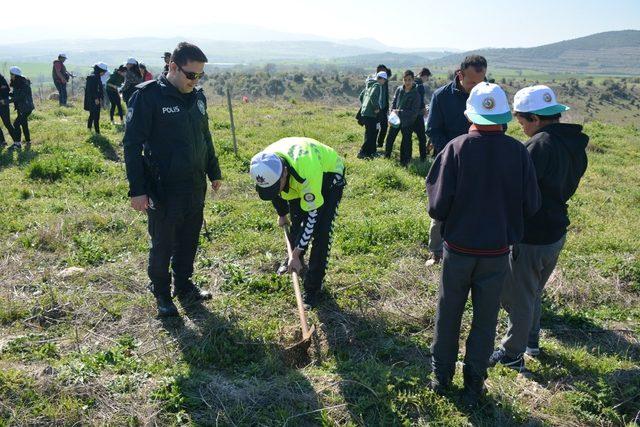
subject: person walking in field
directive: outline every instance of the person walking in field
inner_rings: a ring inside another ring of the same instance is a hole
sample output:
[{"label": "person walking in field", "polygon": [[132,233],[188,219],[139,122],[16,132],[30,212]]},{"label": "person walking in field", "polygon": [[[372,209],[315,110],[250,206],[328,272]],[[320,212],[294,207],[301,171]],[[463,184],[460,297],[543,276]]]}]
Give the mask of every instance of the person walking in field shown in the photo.
[{"label": "person walking in field", "polygon": [[570,223],[567,207],[567,203],[576,191],[588,164],[586,149],[589,139],[580,125],[560,123],[561,115],[570,108],[558,103],[555,93],[547,86],[537,85],[524,88],[517,92],[514,99],[515,115],[525,134],[531,138],[524,144],[532,157],[542,198],[542,208],[532,217],[525,220],[523,240],[513,246],[511,257],[511,274],[503,289],[501,301],[509,316],[509,325],[500,345],[490,358],[490,365],[501,364],[521,372],[525,367],[523,353],[533,357],[540,354],[539,342],[542,292],[554,269],[566,240],[567,227]]},{"label": "person walking in field", "polygon": [[365,129],[364,141],[357,158],[364,159],[370,159],[374,157],[376,153],[376,140],[378,133],[377,127],[380,111],[384,109],[384,87],[388,78],[386,71],[381,71],[376,74],[375,79],[372,78],[367,80],[366,85],[359,97],[361,105],[359,113],[361,116]]},{"label": "person walking in field", "polygon": [[252,158],[250,166],[250,174],[256,186],[256,190],[260,198],[272,202],[278,215],[278,226],[285,226],[291,224],[291,245],[294,250],[288,261],[288,271],[303,272],[304,256],[310,245],[309,265],[303,277],[304,292],[303,299],[306,309],[313,308],[318,304],[327,267],[332,238],[333,225],[346,183],[344,161],[335,150],[313,139],[300,137],[292,137],[279,140],[267,147]]},{"label": "person walking in field", "polygon": [[[452,82],[438,89],[433,93],[430,104],[426,130],[434,149],[434,157],[443,150],[447,143],[455,138],[468,132],[468,121],[464,114],[467,100],[472,89],[479,83],[485,80],[487,69],[487,62],[484,57],[477,55],[470,55],[464,59]],[[430,229],[428,246],[431,254],[429,259],[426,263],[428,267],[441,262],[443,250],[443,243],[441,233],[442,224],[436,219],[432,219]]]},{"label": "person walking in field", "polygon": [[397,114],[400,119],[400,127],[391,127],[387,136],[385,148],[385,158],[389,159],[392,154],[394,142],[398,133],[402,132],[402,138],[400,150],[400,164],[406,168],[411,159],[412,153],[412,136],[416,120],[420,110],[420,94],[416,86],[414,73],[410,70],[406,70],[403,75],[403,85],[398,87],[395,92],[391,108],[391,112]]},{"label": "person walking in field", "polygon": [[11,102],[13,102],[17,115],[13,125],[15,137],[13,145],[8,149],[22,149],[21,141],[24,141],[28,147],[31,143],[30,132],[28,124],[28,118],[34,109],[34,104],[33,100],[30,80],[23,76],[21,69],[16,66],[10,67],[10,86],[12,90],[10,97]]},{"label": "person walking in field", "polygon": [[497,84],[480,83],[471,90],[466,105],[465,115],[472,124],[467,133],[451,140],[438,155],[426,179],[429,215],[443,223],[444,250],[432,350],[433,379],[430,387],[441,395],[451,384],[456,365],[462,317],[469,294],[472,298],[473,318],[466,344],[463,373],[464,382],[463,403],[469,407],[474,407],[485,392],[484,382],[490,357],[493,349],[502,288],[509,273],[509,248],[523,238],[524,219],[533,216],[540,207],[540,193],[532,160],[524,145],[504,133],[503,124],[508,123],[512,118],[506,94]]},{"label": "person walking in field", "polygon": [[86,77],[86,81],[84,99],[84,109],[89,112],[87,127],[90,131],[93,125],[96,134],[100,134],[99,122],[101,106],[104,96],[103,86],[101,78],[108,70],[108,66],[104,62],[100,62],[94,65],[92,74]]},{"label": "person walking in field", "polygon": [[53,81],[55,86],[58,91],[59,95],[59,106],[67,106],[67,84],[71,76],[71,75],[67,70],[64,64],[68,56],[64,53],[60,53],[57,59],[53,61],[52,74]]},{"label": "person walking in field", "polygon": [[124,84],[121,91],[123,99],[128,106],[130,97],[136,89],[136,86],[144,81],[139,66],[138,62],[135,58],[131,57],[126,60],[126,65],[127,70],[125,74],[125,79]]},{"label": "person walking in field", "polygon": [[388,129],[389,101],[389,80],[392,75],[391,70],[383,64],[379,64],[376,69],[376,74],[383,71],[388,75],[382,87],[381,96],[381,107],[378,116],[378,123],[377,148],[383,148]]}]

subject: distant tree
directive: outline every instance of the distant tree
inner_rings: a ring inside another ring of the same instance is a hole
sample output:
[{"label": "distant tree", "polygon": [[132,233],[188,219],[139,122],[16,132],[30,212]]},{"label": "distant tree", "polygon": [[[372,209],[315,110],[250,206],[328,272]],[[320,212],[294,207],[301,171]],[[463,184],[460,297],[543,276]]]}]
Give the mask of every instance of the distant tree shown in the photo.
[{"label": "distant tree", "polygon": [[264,66],[264,70],[267,74],[271,75],[275,73],[277,68],[276,64],[272,63],[268,63]]},{"label": "distant tree", "polygon": [[303,84],[304,82],[304,75],[301,73],[296,73],[293,78],[294,82],[298,84]]},{"label": "distant tree", "polygon": [[277,100],[277,96],[280,95],[284,94],[285,90],[285,86],[282,80],[280,79],[274,78],[268,81],[266,88],[266,93],[269,95],[273,95],[275,100]]}]

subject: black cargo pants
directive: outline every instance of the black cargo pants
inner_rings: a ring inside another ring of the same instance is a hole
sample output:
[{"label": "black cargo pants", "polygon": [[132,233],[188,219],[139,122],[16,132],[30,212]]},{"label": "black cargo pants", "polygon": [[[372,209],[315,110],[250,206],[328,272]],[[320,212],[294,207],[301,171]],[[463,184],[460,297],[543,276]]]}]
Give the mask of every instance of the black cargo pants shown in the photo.
[{"label": "black cargo pants", "polygon": [[190,280],[194,270],[193,266],[196,254],[202,224],[205,195],[206,190],[199,190],[189,194],[166,194],[164,203],[154,203],[154,207],[147,210],[148,218],[148,231],[151,238],[151,245],[149,255],[148,274],[152,284],[152,291],[157,295],[169,296],[171,279],[169,269],[170,265],[173,273],[175,289],[178,293],[182,290],[186,290],[191,284]]}]

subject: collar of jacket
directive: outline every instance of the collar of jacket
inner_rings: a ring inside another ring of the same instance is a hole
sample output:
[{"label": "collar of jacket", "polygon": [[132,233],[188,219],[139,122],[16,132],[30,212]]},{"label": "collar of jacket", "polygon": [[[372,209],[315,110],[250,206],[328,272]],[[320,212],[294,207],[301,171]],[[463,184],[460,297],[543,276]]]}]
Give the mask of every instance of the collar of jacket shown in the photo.
[{"label": "collar of jacket", "polygon": [[186,104],[188,108],[194,105],[196,98],[196,91],[195,89],[188,94],[182,94],[169,82],[167,78],[163,75],[158,79],[159,85],[161,89],[162,94],[166,96],[171,96],[179,99]]},{"label": "collar of jacket", "polygon": [[482,133],[504,133],[504,130],[502,125],[482,125],[472,124],[469,129],[469,133],[473,132]]},{"label": "collar of jacket", "polygon": [[465,92],[461,85],[459,81],[459,77],[456,75],[451,85],[451,90],[452,94],[456,94],[464,96],[466,99],[470,95],[466,92]]}]

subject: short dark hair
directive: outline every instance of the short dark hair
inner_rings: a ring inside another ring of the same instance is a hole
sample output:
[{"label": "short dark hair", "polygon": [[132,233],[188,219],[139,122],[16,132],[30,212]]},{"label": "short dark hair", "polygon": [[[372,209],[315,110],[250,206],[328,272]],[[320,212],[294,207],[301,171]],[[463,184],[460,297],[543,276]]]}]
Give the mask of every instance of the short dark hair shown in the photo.
[{"label": "short dark hair", "polygon": [[428,77],[432,75],[432,74],[428,68],[424,67],[423,67],[419,74],[420,77],[426,76]]},{"label": "short dark hair", "polygon": [[121,65],[119,66],[117,71],[122,72],[126,72],[127,70],[126,66],[125,65]]},{"label": "short dark hair", "polygon": [[403,78],[408,76],[415,77],[415,75],[413,71],[411,70],[406,70],[403,74]]},{"label": "short dark hair", "polygon": [[180,66],[184,66],[190,61],[207,63],[205,62],[209,62],[206,56],[200,48],[190,43],[186,42],[180,42],[174,50],[171,56],[171,62],[173,62]]},{"label": "short dark hair", "polygon": [[379,64],[376,69],[376,72],[387,71],[387,67],[383,64]]},{"label": "short dark hair", "polygon": [[523,118],[527,121],[532,123],[534,116],[538,117],[540,121],[548,121],[557,120],[561,118],[562,114],[558,113],[553,115],[540,115],[529,112],[515,112],[515,115]]},{"label": "short dark hair", "polygon": [[470,67],[474,67],[476,70],[485,69],[487,68],[487,60],[483,56],[477,55],[469,55],[461,62],[460,70],[463,71]]}]

